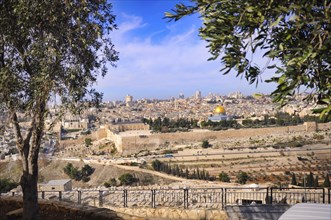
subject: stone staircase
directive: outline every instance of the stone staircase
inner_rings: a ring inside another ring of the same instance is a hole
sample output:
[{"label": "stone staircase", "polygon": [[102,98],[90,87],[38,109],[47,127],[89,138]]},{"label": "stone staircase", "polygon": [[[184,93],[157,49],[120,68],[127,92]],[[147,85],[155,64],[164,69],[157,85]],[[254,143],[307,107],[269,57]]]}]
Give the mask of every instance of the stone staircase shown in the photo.
[{"label": "stone staircase", "polygon": [[229,220],[277,220],[286,210],[290,208],[290,205],[281,205],[277,204],[275,205],[242,205],[226,206],[225,209],[226,212]]}]

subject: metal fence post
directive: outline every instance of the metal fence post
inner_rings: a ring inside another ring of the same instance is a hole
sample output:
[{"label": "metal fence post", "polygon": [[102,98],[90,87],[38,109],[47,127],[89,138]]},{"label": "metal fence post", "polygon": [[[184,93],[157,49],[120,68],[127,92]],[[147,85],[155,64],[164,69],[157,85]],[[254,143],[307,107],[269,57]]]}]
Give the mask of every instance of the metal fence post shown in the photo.
[{"label": "metal fence post", "polygon": [[78,204],[81,204],[81,191],[78,191]]},{"label": "metal fence post", "polygon": [[228,189],[224,188],[224,201],[223,206],[225,207],[227,203],[227,190]]},{"label": "metal fence post", "polygon": [[325,204],[325,190],[326,189],[322,188],[323,194],[323,204]]},{"label": "metal fence post", "polygon": [[156,203],[155,198],[156,190],[154,189],[151,190],[152,196],[152,208],[155,208],[156,207]]},{"label": "metal fence post", "polygon": [[127,189],[123,190],[123,199],[124,207],[127,207],[127,190],[125,190]]},{"label": "metal fence post", "polygon": [[59,201],[62,201],[62,191],[59,191]]},{"label": "metal fence post", "polygon": [[189,189],[186,189],[186,207],[188,210],[189,203],[188,200],[189,202],[188,196],[189,198]]},{"label": "metal fence post", "polygon": [[187,209],[188,207],[188,189],[186,188],[183,189],[184,197],[184,202],[183,200],[184,205],[184,209]]},{"label": "metal fence post", "polygon": [[272,204],[273,202],[273,189],[271,186],[270,191],[270,203],[268,204]]},{"label": "metal fence post", "polygon": [[221,188],[221,202],[222,210],[224,210],[224,188]]},{"label": "metal fence post", "polygon": [[269,188],[265,189],[267,190],[266,195],[266,196],[265,200],[266,204],[270,204],[269,199]]},{"label": "metal fence post", "polygon": [[41,193],[41,198],[44,199],[45,199],[45,192],[43,190]]},{"label": "metal fence post", "polygon": [[331,189],[331,188],[328,188],[328,204],[331,204],[331,198],[330,200],[331,197],[331,193],[330,195]]},{"label": "metal fence post", "polygon": [[99,190],[99,207],[103,207],[103,191],[101,190]]}]

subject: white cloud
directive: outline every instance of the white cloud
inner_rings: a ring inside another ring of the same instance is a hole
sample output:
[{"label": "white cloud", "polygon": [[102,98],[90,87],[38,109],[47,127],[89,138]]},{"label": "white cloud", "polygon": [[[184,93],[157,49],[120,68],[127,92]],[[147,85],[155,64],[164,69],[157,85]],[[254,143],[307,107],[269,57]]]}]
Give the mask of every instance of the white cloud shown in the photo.
[{"label": "white cloud", "polygon": [[126,21],[118,25],[118,30],[115,30],[112,36],[115,40],[119,40],[125,36],[125,34],[133,30],[139,29],[147,26],[147,23],[144,23],[142,17],[137,16],[133,15],[130,15],[123,13],[121,15]]}]

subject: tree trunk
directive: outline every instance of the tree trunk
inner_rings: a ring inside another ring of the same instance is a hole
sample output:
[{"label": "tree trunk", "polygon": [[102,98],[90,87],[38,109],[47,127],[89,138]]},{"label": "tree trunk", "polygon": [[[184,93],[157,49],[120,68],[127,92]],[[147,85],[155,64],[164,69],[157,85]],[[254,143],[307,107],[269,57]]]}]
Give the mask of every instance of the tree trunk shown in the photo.
[{"label": "tree trunk", "polygon": [[37,187],[38,177],[38,166],[37,162],[35,163],[29,158],[22,158],[23,168],[23,174],[21,177],[21,185],[23,193],[23,219],[26,220],[34,220],[38,219],[38,191]]}]

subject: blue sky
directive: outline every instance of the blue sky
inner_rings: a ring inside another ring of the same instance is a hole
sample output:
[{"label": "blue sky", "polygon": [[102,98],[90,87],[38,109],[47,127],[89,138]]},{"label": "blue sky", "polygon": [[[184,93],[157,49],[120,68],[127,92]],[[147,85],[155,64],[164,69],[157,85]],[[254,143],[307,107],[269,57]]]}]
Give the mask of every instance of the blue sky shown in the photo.
[{"label": "blue sky", "polygon": [[[264,83],[260,83],[256,89],[256,85],[250,85],[243,79],[235,77],[235,74],[222,75],[219,71],[222,67],[220,60],[212,61],[206,61],[210,56],[205,42],[198,37],[198,28],[202,25],[198,16],[190,16],[176,22],[169,22],[163,18],[165,12],[169,12],[179,2],[189,3],[188,1],[166,0],[113,0],[113,11],[116,16],[116,22],[119,29],[111,33],[111,37],[119,54],[119,60],[116,68],[109,68],[108,74],[103,78],[99,78],[96,87],[98,90],[104,93],[104,100],[124,100],[124,97],[128,94],[132,95],[134,99],[151,98],[159,98],[164,99],[172,97],[178,97],[179,93],[183,93],[187,97],[192,96],[196,90],[200,90],[203,96],[207,95],[209,92],[224,95],[234,91],[240,91],[246,94],[250,94],[258,92],[265,93],[269,93],[275,89],[275,85],[271,85]],[[269,72],[262,76],[263,81],[270,76]]]}]

